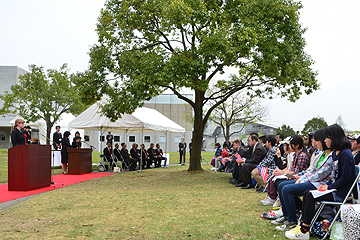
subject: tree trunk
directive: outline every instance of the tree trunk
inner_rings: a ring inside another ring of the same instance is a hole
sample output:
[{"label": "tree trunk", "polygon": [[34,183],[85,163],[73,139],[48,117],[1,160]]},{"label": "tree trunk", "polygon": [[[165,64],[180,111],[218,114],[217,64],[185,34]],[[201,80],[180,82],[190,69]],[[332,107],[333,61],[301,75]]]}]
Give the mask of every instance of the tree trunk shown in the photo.
[{"label": "tree trunk", "polygon": [[46,141],[46,145],[51,145],[50,141],[51,129],[53,125],[54,124],[48,121],[46,121],[46,128],[47,126],[46,133],[46,139],[47,137]]},{"label": "tree trunk", "polygon": [[203,112],[202,114],[203,106],[204,91],[195,90],[195,97],[194,118],[194,128],[192,138],[192,147],[191,154],[190,165],[188,169],[189,172],[202,172],[204,171],[201,166],[201,152],[203,136],[204,125],[202,119],[203,121]]},{"label": "tree trunk", "polygon": [[225,126],[226,132],[224,135],[226,144],[227,143],[229,143],[230,135],[230,125],[226,123],[226,128]]}]

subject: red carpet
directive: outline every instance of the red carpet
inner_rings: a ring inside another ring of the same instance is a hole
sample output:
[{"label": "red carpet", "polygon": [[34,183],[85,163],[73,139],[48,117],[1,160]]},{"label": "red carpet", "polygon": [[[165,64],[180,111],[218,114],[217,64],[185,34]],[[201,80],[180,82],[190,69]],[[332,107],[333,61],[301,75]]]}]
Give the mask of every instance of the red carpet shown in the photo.
[{"label": "red carpet", "polygon": [[89,174],[77,175],[67,175],[59,174],[61,175],[56,175],[52,178],[55,184],[55,188],[52,186],[47,187],[33,190],[29,191],[8,191],[8,184],[4,184],[0,185],[0,203],[9,201],[44,192],[50,191],[59,188],[78,183],[86,181],[93,179],[102,177],[114,174],[115,173],[87,173]]}]

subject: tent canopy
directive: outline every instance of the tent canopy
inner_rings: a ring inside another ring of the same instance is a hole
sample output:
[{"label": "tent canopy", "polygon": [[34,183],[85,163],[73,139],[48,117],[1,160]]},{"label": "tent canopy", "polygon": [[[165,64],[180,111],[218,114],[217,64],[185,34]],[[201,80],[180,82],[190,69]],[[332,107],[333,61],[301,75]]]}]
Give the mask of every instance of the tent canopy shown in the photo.
[{"label": "tent canopy", "polygon": [[111,122],[109,118],[105,116],[101,113],[101,105],[105,104],[106,99],[103,99],[99,101],[91,106],[86,110],[69,123],[69,127],[87,130],[100,131],[122,132],[126,131],[133,132],[142,132],[140,131],[149,132],[155,131],[168,132],[185,132],[185,129],[162,114],[154,109],[143,107],[136,109],[134,113],[130,114],[124,114],[118,119],[114,122]]}]

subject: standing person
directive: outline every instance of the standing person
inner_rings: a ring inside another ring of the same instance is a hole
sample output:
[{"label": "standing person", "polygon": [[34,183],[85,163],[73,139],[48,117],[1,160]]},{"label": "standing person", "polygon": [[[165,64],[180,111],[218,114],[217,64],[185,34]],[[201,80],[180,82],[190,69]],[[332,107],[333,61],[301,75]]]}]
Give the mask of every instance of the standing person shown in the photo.
[{"label": "standing person", "polygon": [[110,131],[109,133],[108,131],[108,135],[106,136],[107,144],[109,141],[112,145],[113,141],[113,136]]},{"label": "standing person", "polygon": [[61,148],[62,134],[60,132],[60,126],[56,126],[56,131],[53,135],[53,146],[55,150],[57,150]]},{"label": "standing person", "polygon": [[[346,196],[355,180],[355,165],[354,160],[349,143],[345,136],[344,130],[338,124],[333,124],[326,128],[325,133],[325,143],[328,148],[333,151],[332,158],[334,162],[333,169],[330,180],[325,184],[320,185],[317,190],[323,192],[327,190],[335,189],[336,191],[332,192],[328,192],[316,198],[313,195],[309,190],[305,191],[303,195],[302,212],[302,217],[299,225],[285,233],[285,237],[292,239],[310,239],[309,229],[310,231],[310,224],[315,214],[315,203],[321,201],[334,201],[342,202]],[[355,197],[357,197],[357,192],[355,187],[353,191]]]},{"label": "standing person", "polygon": [[181,138],[181,142],[179,144],[180,161],[180,164],[185,165],[185,161],[186,149],[186,143],[184,142],[184,138]]},{"label": "standing person", "polygon": [[61,158],[62,168],[63,174],[67,174],[68,155],[67,149],[71,147],[69,138],[70,134],[69,130],[64,133],[64,137],[61,141],[61,147],[62,145],[61,151]]},{"label": "standing person", "polygon": [[26,141],[26,140],[22,131],[21,131],[24,126],[25,121],[24,120],[19,118],[20,119],[16,119],[14,128],[11,133],[11,140],[13,147],[16,146],[21,145],[25,145]]},{"label": "standing person", "polygon": [[24,129],[23,133],[26,140],[26,144],[30,144],[31,142],[31,130],[30,132],[31,127],[29,126],[25,126]]}]

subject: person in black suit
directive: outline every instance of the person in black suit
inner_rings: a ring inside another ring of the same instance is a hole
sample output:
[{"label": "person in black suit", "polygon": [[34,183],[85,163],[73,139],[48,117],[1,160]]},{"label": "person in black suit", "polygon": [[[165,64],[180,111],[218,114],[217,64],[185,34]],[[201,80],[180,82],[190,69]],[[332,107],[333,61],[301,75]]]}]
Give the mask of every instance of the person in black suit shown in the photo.
[{"label": "person in black suit", "polygon": [[72,147],[73,148],[81,148],[81,137],[79,136],[77,136],[73,138]]},{"label": "person in black suit", "polygon": [[151,161],[145,148],[145,145],[143,144],[141,144],[141,151],[142,163],[142,167],[145,168],[145,165],[147,169],[151,168]]},{"label": "person in black suit", "polygon": [[71,132],[67,131],[64,133],[64,137],[61,141],[61,147],[62,145],[61,151],[61,159],[63,174],[67,174],[68,155],[67,149],[70,148],[71,148],[69,137]]},{"label": "person in black suit", "polygon": [[76,134],[75,135],[73,139],[73,143],[76,142],[76,138],[79,137],[80,137],[80,140],[78,144],[80,146],[77,148],[81,148],[81,144],[82,146],[81,141],[80,133],[78,131],[74,133]]},{"label": "person in black suit", "polygon": [[26,144],[30,144],[31,142],[31,133],[30,131],[31,127],[29,126],[25,126],[24,129],[23,133],[26,140]]},{"label": "person in black suit", "polygon": [[157,142],[155,152],[158,157],[159,168],[160,166],[161,168],[161,161],[164,160],[165,160],[164,165],[165,168],[166,166],[167,159],[168,158],[164,157],[162,149],[160,148],[160,144],[158,143]]},{"label": "person in black suit", "polygon": [[[106,146],[103,150],[103,152],[106,158],[106,161],[108,161],[110,166],[110,169],[113,170],[113,160],[112,155],[113,151],[112,148],[112,144],[109,142],[107,142],[107,148]],[[116,157],[116,154],[115,155]]]},{"label": "person in black suit", "polygon": [[179,163],[184,165],[185,163],[186,147],[186,143],[184,142],[184,138],[181,138],[181,142],[179,144],[180,161],[181,162]]},{"label": "person in black suit", "polygon": [[154,144],[152,143],[151,142],[150,146],[147,151],[149,157],[150,167],[152,163],[155,162],[155,157],[154,148],[153,150]]},{"label": "person in black suit", "polygon": [[132,158],[135,162],[135,165],[136,167],[138,162],[140,167],[140,154],[137,148],[139,146],[135,143],[134,142],[130,151],[130,154]]},{"label": "person in black suit", "polygon": [[129,171],[135,171],[136,169],[136,161],[133,159],[132,158],[129,153],[127,149],[125,148],[127,147],[125,143],[124,142],[122,143],[121,144],[122,149],[120,151],[122,158],[129,166]]},{"label": "person in black suit", "polygon": [[16,119],[14,128],[11,133],[11,140],[13,147],[16,146],[20,145],[24,145],[26,144],[26,140],[22,131],[21,130],[24,126],[25,121],[22,119]]},{"label": "person in black suit", "polygon": [[258,141],[258,137],[254,135],[250,135],[248,138],[248,146],[252,147],[251,153],[251,157],[241,161],[240,164],[239,169],[240,183],[239,183],[234,186],[238,187],[242,187],[242,189],[247,189],[252,188],[254,187],[252,183],[251,174],[252,170],[257,167],[257,166],[265,157],[267,153],[266,150],[262,144]]},{"label": "person in black suit", "polygon": [[62,134],[60,132],[60,126],[56,126],[56,131],[53,135],[53,146],[55,150],[57,150],[61,148]]},{"label": "person in black suit", "polygon": [[110,142],[112,145],[113,141],[113,137],[114,138],[112,134],[110,133],[112,132],[108,132],[108,135],[106,137],[107,142]]}]

